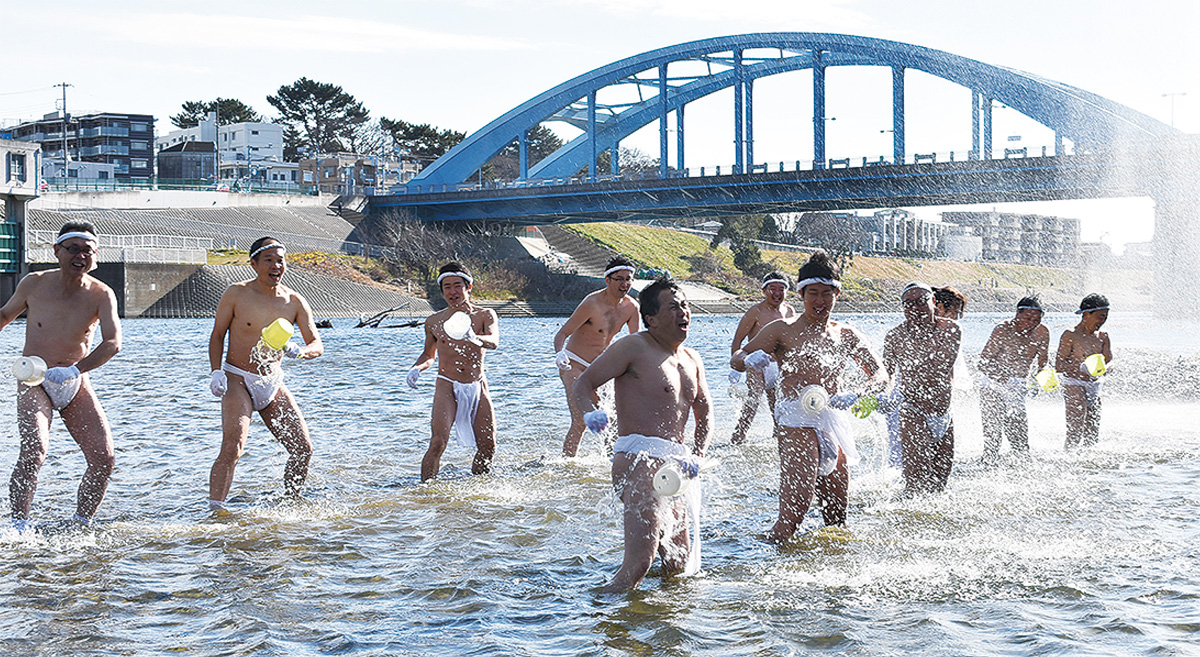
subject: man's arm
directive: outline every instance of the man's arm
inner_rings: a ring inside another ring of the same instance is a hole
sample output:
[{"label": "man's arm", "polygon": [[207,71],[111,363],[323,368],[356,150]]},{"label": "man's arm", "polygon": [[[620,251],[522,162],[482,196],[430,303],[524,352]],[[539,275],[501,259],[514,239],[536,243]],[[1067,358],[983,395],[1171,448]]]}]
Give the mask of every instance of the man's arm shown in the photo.
[{"label": "man's arm", "polygon": [[762,328],[755,337],[740,349],[735,349],[729,365],[736,371],[746,371],[745,356],[760,350],[770,355],[774,354],[779,344],[778,334],[784,325],[783,320],[775,320]]},{"label": "man's arm", "polygon": [[698,381],[697,394],[692,406],[695,424],[693,453],[699,457],[704,457],[706,452],[709,438],[713,423],[713,413],[704,365],[697,353],[688,349],[696,363],[698,371]]},{"label": "man's arm", "polygon": [[1067,364],[1067,360],[1073,348],[1073,330],[1067,330],[1061,335],[1055,361],[1055,369],[1060,373],[1067,374],[1065,373],[1076,374],[1074,369]]},{"label": "man's arm", "polygon": [[34,277],[26,275],[18,284],[13,294],[10,298],[0,309],[0,329],[2,329],[18,317],[27,309],[27,302],[30,291],[34,284]]},{"label": "man's arm", "polygon": [[731,355],[737,352],[742,345],[742,341],[746,339],[757,322],[757,318],[751,316],[757,314],[755,307],[743,315],[739,322],[734,334],[731,346]]},{"label": "man's arm", "polygon": [[104,286],[101,291],[101,299],[99,300],[98,317],[102,338],[100,344],[74,366],[82,373],[95,369],[107,362],[120,351],[122,340],[120,323],[118,318],[116,297],[111,288]]},{"label": "man's arm", "polygon": [[1106,365],[1106,367],[1111,365],[1113,360],[1110,338],[1108,332],[1102,332],[1100,333],[1102,344],[1102,352]]},{"label": "man's arm", "polygon": [[299,327],[305,345],[300,351],[298,358],[309,359],[317,358],[323,354],[323,344],[317,331],[311,308],[306,300],[298,294],[296,296],[299,303],[299,308],[295,322]]},{"label": "man's arm", "polygon": [[424,324],[425,338],[423,349],[413,366],[413,368],[423,371],[432,366],[436,357],[437,340],[431,327],[433,316],[429,316]]},{"label": "man's arm", "polygon": [[591,295],[589,295],[576,308],[568,319],[555,335],[554,342],[554,349],[555,353],[561,352],[570,336],[579,330],[591,317],[589,306],[590,306]]},{"label": "man's arm", "polygon": [[1048,354],[1049,342],[1049,331],[1044,325],[1038,328],[1044,329],[1044,334],[1039,335],[1039,340],[1037,356],[1038,365],[1037,368],[1039,371],[1045,367],[1049,360]]},{"label": "man's arm", "polygon": [[209,343],[210,370],[215,371],[221,370],[225,338],[232,322],[234,307],[236,303],[234,298],[236,291],[236,287],[230,287],[223,294],[219,302]]},{"label": "man's arm", "polygon": [[632,355],[636,350],[634,343],[640,341],[635,337],[618,340],[609,348],[602,352],[574,383],[571,389],[571,394],[578,409],[585,414],[596,409],[593,401],[595,390],[608,381],[624,374],[632,361]]},{"label": "man's arm", "polygon": [[850,356],[862,369],[868,375],[868,379],[861,387],[862,394],[875,395],[882,393],[887,387],[889,378],[883,364],[862,335],[852,328],[846,329],[850,337]]},{"label": "man's arm", "polygon": [[481,347],[488,349],[498,349],[498,324],[497,317],[494,310],[490,309],[485,309],[483,331],[476,335]]},{"label": "man's arm", "polygon": [[637,333],[640,329],[640,306],[638,302],[632,299],[628,299],[631,305],[631,315],[626,324],[630,335]]}]

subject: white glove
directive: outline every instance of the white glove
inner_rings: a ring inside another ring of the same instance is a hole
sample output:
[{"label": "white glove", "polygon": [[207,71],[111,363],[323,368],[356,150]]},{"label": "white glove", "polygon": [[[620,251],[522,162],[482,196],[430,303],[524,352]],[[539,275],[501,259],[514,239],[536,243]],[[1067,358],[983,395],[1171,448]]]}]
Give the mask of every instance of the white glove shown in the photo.
[{"label": "white glove", "polygon": [[407,385],[414,390],[417,389],[417,383],[421,370],[417,367],[413,366],[407,374],[406,381]]},{"label": "white glove", "polygon": [[292,342],[288,342],[283,349],[283,354],[290,358],[299,358],[301,353],[302,347]]},{"label": "white glove", "polygon": [[61,384],[70,379],[80,377],[80,372],[76,366],[72,365],[67,367],[56,367],[48,369],[45,374],[46,380],[56,384]]},{"label": "white glove", "polygon": [[829,406],[841,410],[847,409],[859,400],[859,395],[853,392],[842,392],[832,396],[829,400]]},{"label": "white glove", "polygon": [[731,370],[728,378],[731,385],[740,383],[742,376],[742,372],[735,370]]},{"label": "white glove", "polygon": [[572,369],[572,362],[565,348],[556,354],[555,363],[558,368],[563,371],[568,371]]},{"label": "white glove", "polygon": [[744,357],[744,364],[749,367],[760,370],[764,368],[767,364],[771,362],[771,357],[765,352],[761,350],[757,350],[749,354]]},{"label": "white glove", "polygon": [[227,374],[222,370],[215,370],[211,374],[210,389],[213,395],[217,397],[221,397],[227,392],[228,384]]},{"label": "white glove", "polygon": [[473,328],[469,328],[466,334],[463,339],[477,346],[482,346],[482,342],[474,332]]},{"label": "white glove", "polygon": [[589,430],[595,433],[599,433],[603,432],[610,422],[606,412],[602,409],[597,409],[584,414],[583,418],[586,426]]}]

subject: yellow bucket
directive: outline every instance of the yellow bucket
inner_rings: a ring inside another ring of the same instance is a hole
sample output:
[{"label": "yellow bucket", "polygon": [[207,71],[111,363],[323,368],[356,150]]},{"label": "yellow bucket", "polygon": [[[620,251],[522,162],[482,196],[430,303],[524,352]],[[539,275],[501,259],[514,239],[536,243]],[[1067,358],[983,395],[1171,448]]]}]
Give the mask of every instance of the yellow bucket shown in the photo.
[{"label": "yellow bucket", "polygon": [[1085,358],[1083,362],[1089,374],[1094,377],[1098,377],[1103,376],[1106,372],[1106,363],[1103,354],[1096,353]]},{"label": "yellow bucket", "polygon": [[1059,378],[1056,371],[1051,367],[1047,366],[1037,373],[1036,377],[1036,381],[1041,390],[1045,392],[1051,392],[1059,388],[1060,384]]},{"label": "yellow bucket", "polygon": [[262,330],[262,340],[273,349],[282,349],[293,335],[293,325],[280,317]]}]

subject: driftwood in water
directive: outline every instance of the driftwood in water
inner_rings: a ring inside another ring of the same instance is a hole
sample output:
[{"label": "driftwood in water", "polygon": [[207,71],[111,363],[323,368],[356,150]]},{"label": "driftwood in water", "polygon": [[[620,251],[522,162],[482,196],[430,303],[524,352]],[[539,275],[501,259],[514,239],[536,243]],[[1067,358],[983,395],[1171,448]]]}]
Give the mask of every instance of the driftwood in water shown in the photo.
[{"label": "driftwood in water", "polygon": [[385,310],[375,314],[368,318],[361,318],[356,328],[368,327],[373,328],[378,328],[381,322],[391,314],[403,309],[409,306],[408,301],[400,306]]}]

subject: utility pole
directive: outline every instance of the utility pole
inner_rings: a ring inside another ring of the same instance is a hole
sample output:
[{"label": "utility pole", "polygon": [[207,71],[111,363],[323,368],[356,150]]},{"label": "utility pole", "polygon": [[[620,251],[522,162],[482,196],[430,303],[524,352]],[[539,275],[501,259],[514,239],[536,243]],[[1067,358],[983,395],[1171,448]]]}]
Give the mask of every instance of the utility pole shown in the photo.
[{"label": "utility pole", "polygon": [[68,165],[69,159],[67,147],[67,126],[68,122],[67,115],[66,88],[74,85],[63,82],[52,86],[62,88],[61,122],[62,126],[61,141],[63,152],[63,172],[64,184],[68,174]]}]

